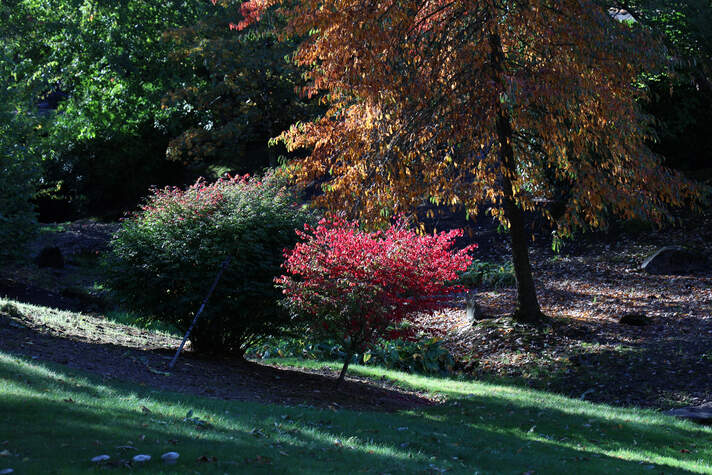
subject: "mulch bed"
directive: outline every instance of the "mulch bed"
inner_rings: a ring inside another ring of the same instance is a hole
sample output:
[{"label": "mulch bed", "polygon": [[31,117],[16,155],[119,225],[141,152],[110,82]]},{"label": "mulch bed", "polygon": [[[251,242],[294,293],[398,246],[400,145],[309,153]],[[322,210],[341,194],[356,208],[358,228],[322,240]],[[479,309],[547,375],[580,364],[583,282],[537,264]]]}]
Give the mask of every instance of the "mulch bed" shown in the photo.
[{"label": "mulch bed", "polygon": [[[554,318],[550,324],[540,328],[532,328],[515,323],[505,316],[513,311],[516,294],[515,289],[483,290],[476,296],[485,313],[493,318],[480,321],[474,327],[466,318],[462,303],[426,319],[423,323],[445,339],[445,345],[462,364],[462,369],[478,378],[511,382],[562,393],[574,397],[620,405],[664,408],[687,404],[712,402],[712,270],[698,275],[650,275],[638,269],[640,264],[659,247],[672,244],[687,245],[703,250],[712,257],[712,216],[693,218],[681,228],[627,235],[623,233],[579,241],[567,252],[557,255],[540,243],[532,248],[532,261],[543,311]],[[650,318],[650,325],[632,326],[620,323],[621,316],[631,312],[643,314]]]}]

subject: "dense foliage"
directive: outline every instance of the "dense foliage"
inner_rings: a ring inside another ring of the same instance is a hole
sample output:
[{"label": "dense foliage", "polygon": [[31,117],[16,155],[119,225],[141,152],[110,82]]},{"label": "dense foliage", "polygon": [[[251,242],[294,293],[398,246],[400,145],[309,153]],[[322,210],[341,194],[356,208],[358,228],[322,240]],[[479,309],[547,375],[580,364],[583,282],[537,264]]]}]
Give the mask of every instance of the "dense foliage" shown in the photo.
[{"label": "dense foliage", "polygon": [[[36,158],[28,148],[26,143],[14,141],[18,139],[17,130],[8,130],[14,128],[14,122],[0,124],[0,191],[0,257],[21,256],[26,250],[26,245],[36,230],[36,215],[31,200],[37,185],[38,172],[39,168]],[[0,111],[0,116],[8,113]]]},{"label": "dense foliage", "polygon": [[272,17],[257,28],[238,33],[229,21],[239,15],[240,1],[215,1],[214,13],[187,27],[167,32],[165,36],[174,46],[170,56],[173,60],[189,67],[194,75],[192,79],[172,89],[164,101],[165,105],[185,111],[186,127],[172,138],[166,154],[170,159],[190,164],[205,162],[243,172],[267,165],[274,166],[283,147],[268,147],[268,141],[299,120],[304,120],[314,115],[315,105],[301,98],[295,91],[302,83],[300,72],[287,58],[295,51],[294,41],[277,38],[277,28],[284,22],[278,17]]},{"label": "dense foliage", "polygon": [[273,173],[261,178],[225,178],[210,184],[201,181],[185,190],[170,188],[155,191],[136,215],[126,220],[112,242],[107,268],[109,285],[125,307],[150,314],[185,332],[225,258],[230,257],[231,261],[191,337],[192,344],[199,352],[226,353],[242,356],[247,348],[266,335],[280,334],[288,320],[288,314],[276,304],[280,295],[272,280],[279,274],[283,249],[296,243],[295,228],[302,227],[309,217]]},{"label": "dense foliage", "polygon": [[712,87],[712,3],[708,0],[614,0],[606,3],[610,6],[622,9],[630,15],[633,21],[654,29],[662,34],[681,70],[686,72],[696,82],[702,86],[708,88]]},{"label": "dense foliage", "polygon": [[15,84],[31,91],[27,106],[34,108],[47,122],[40,135],[39,151],[43,164],[43,192],[39,200],[43,219],[68,219],[87,214],[120,215],[122,209],[134,206],[151,184],[162,185],[181,181],[180,169],[164,161],[172,111],[162,110],[160,101],[179,69],[169,63],[170,44],[160,40],[164,30],[193,22],[208,11],[208,6],[201,0],[154,2],[139,0],[123,0],[112,2],[88,2],[84,0],[11,0],[4,3],[4,14],[0,18],[0,37],[15,61],[10,76]]},{"label": "dense foliage", "polygon": [[703,169],[712,172],[708,159],[712,154],[712,123],[709,119],[709,112],[712,108],[712,2],[705,0],[666,1],[662,0],[632,0],[619,3],[627,8],[637,21],[661,34],[670,52],[674,67],[674,74],[652,78],[649,82],[652,92],[649,103],[644,106],[655,118],[658,139],[652,148],[664,156],[666,165],[680,169],[697,172]]},{"label": "dense foliage", "polygon": [[346,356],[341,380],[353,355],[368,350],[379,338],[396,338],[403,335],[403,324],[412,320],[417,313],[431,311],[436,308],[447,294],[454,290],[447,283],[455,279],[458,271],[465,270],[470,262],[469,247],[458,251],[452,249],[454,239],[462,233],[456,230],[436,235],[420,235],[409,229],[402,220],[383,231],[369,233],[359,229],[356,223],[337,220],[322,220],[316,228],[308,226],[299,234],[301,241],[291,250],[286,251],[284,267],[287,273],[276,280],[285,295],[286,304],[297,320],[306,324],[313,339],[332,339],[343,345]]},{"label": "dense foliage", "polygon": [[204,0],[121,0],[109,2],[89,2],[85,0],[10,0],[0,5],[0,38],[11,59],[7,79],[30,92],[25,106],[36,109],[46,124],[38,135],[43,174],[42,193],[37,200],[43,220],[63,220],[89,215],[113,218],[136,205],[151,184],[159,186],[190,183],[198,176],[217,176],[223,171],[252,173],[276,162],[278,148],[269,154],[268,140],[294,121],[305,118],[307,106],[298,99],[295,88],[301,76],[286,59],[293,47],[289,42],[278,42],[269,24],[242,34],[229,30],[230,19],[238,14],[240,2],[212,2]]},{"label": "dense foliage", "polygon": [[0,43],[0,258],[15,257],[22,255],[29,240],[36,229],[36,218],[31,201],[37,186],[39,165],[32,141],[32,132],[28,123],[27,112],[15,100],[18,94],[13,97],[11,86],[8,82],[8,68],[12,60],[7,54],[7,50]]}]

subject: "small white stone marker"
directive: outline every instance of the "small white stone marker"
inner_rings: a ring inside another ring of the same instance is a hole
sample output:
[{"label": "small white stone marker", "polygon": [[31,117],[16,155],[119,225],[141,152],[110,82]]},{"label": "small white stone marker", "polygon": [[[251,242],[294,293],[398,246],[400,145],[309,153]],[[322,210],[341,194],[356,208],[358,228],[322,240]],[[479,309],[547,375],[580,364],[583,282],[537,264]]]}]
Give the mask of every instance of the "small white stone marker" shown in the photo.
[{"label": "small white stone marker", "polygon": [[170,464],[176,463],[176,462],[180,455],[176,452],[167,452],[161,456],[161,458],[165,463]]},{"label": "small white stone marker", "polygon": [[134,456],[132,460],[135,462],[140,463],[146,462],[151,460],[151,456],[149,455],[142,454]]},{"label": "small white stone marker", "polygon": [[106,461],[110,459],[110,456],[108,455],[99,455],[92,458],[91,461],[97,463]]}]

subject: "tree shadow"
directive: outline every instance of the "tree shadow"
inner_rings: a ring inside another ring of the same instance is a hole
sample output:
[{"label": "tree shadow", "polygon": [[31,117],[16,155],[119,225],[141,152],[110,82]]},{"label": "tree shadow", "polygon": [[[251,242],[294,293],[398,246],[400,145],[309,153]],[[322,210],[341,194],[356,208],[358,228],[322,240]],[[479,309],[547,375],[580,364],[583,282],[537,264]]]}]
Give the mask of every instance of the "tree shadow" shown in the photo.
[{"label": "tree shadow", "polygon": [[66,337],[60,333],[47,333],[46,329],[0,325],[0,350],[17,355],[23,355],[38,360],[53,362],[96,374],[108,381],[116,379],[144,386],[220,399],[230,399],[265,402],[274,402],[287,405],[303,405],[388,411],[415,408],[435,404],[433,400],[422,395],[397,388],[384,382],[364,381],[347,379],[340,390],[336,392],[336,381],[330,372],[308,372],[287,368],[280,368],[233,358],[210,359],[187,352],[183,353],[174,368],[169,370],[167,366],[174,352],[175,348],[142,348],[98,341],[89,341]]}]

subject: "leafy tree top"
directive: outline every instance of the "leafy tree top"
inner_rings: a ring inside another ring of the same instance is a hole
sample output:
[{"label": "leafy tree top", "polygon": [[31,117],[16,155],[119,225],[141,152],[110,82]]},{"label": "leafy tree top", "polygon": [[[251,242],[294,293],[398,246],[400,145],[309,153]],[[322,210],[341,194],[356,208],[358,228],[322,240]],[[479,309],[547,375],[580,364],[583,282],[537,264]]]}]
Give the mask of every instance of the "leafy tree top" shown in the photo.
[{"label": "leafy tree top", "polygon": [[497,2],[488,0],[334,1],[252,0],[243,4],[241,28],[250,27],[269,6],[281,3],[289,21],[287,33],[306,37],[296,55],[297,64],[310,67],[307,93],[324,92],[330,107],[320,120],[295,125],[282,136],[289,148],[311,148],[311,155],[293,168],[297,177],[305,182],[327,174],[332,177],[320,202],[334,209],[344,209],[374,222],[396,213],[411,211],[425,196],[438,204],[463,205],[474,215],[483,203],[491,204],[492,213],[508,224],[506,206],[509,199],[520,209],[533,210],[539,200],[554,198],[554,190],[567,189],[565,208],[556,221],[562,235],[584,226],[599,226],[612,213],[628,218],[638,215],[660,221],[667,205],[683,205],[694,193],[691,183],[659,166],[659,160],[644,145],[651,136],[648,118],[641,114],[636,104],[648,92],[638,82],[642,74],[658,70],[663,48],[642,30],[613,20],[606,9],[591,0],[536,0]]},{"label": "leafy tree top", "polygon": [[705,87],[708,91],[712,91],[712,2],[708,0],[615,0],[609,4],[629,13],[635,21],[650,27],[663,34],[666,44],[670,46],[676,62],[676,69],[684,73],[683,76],[689,76],[696,85]]},{"label": "leafy tree top", "polygon": [[[248,171],[266,165],[264,161],[260,164],[257,155],[264,153],[269,140],[298,120],[313,117],[317,105],[304,100],[297,93],[302,83],[299,70],[288,60],[295,48],[295,42],[290,40],[280,41],[277,34],[284,21],[279,18],[263,22],[257,27],[238,33],[234,32],[236,25],[230,21],[240,14],[240,2],[230,1],[213,2],[212,12],[192,25],[167,31],[164,37],[173,47],[170,57],[175,64],[181,64],[195,74],[190,80],[175,85],[164,100],[164,105],[183,109],[192,123],[173,138],[167,149],[168,158],[185,162],[204,161],[235,166],[240,162],[238,169]],[[275,150],[269,150],[269,163],[276,164]]]},{"label": "leafy tree top", "polygon": [[80,142],[99,137],[110,138],[119,134],[135,134],[136,127],[160,115],[160,100],[177,69],[169,60],[170,44],[161,40],[164,31],[189,24],[209,12],[210,4],[197,0],[152,2],[147,0],[120,0],[108,2],[81,0],[9,0],[0,19],[0,37],[17,60],[12,72],[14,82],[30,88],[38,98],[49,92],[61,91],[66,95],[60,106],[63,113],[54,118],[57,126],[50,129],[57,141]]}]

